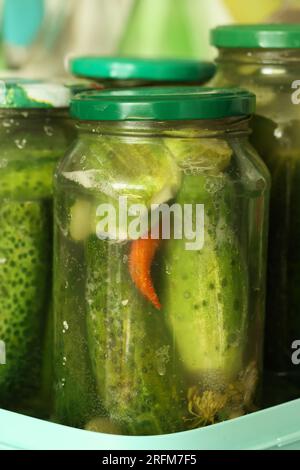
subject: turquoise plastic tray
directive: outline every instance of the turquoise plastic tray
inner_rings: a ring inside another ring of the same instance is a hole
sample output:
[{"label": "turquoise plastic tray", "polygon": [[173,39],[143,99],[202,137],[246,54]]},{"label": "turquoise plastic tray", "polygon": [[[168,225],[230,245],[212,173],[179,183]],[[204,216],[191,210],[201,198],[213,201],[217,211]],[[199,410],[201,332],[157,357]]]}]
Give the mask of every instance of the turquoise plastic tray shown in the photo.
[{"label": "turquoise plastic tray", "polygon": [[277,449],[282,450],[300,450],[300,399],[275,407],[271,408],[229,421],[193,431],[164,436],[142,437],[130,437],[106,435],[79,430],[47,422],[0,410],[0,450],[14,450],[18,449],[29,450],[134,450],[253,450]]}]

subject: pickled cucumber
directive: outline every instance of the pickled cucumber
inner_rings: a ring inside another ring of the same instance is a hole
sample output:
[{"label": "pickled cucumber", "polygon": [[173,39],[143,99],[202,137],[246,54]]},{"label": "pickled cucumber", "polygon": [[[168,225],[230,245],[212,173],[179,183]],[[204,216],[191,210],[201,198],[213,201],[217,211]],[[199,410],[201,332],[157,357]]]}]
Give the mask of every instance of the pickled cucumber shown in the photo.
[{"label": "pickled cucumber", "polygon": [[[162,303],[164,304],[167,318],[186,369],[191,374],[210,375],[219,375],[221,380],[233,380],[242,369],[247,329],[247,270],[238,246],[233,230],[228,224],[228,211],[224,199],[224,187],[227,183],[226,176],[190,176],[185,179],[176,200],[180,204],[193,204],[202,203],[205,207],[205,238],[204,247],[198,251],[185,251],[186,240],[170,240],[165,245],[166,267],[168,274],[165,278]],[[210,193],[209,187],[221,187],[223,192]]]},{"label": "pickled cucumber", "polygon": [[97,383],[99,396],[112,422],[122,428],[123,434],[141,435],[170,433],[186,429],[184,418],[187,408],[181,365],[173,359],[176,355],[172,341],[166,329],[163,316],[137,292],[128,274],[127,257],[127,246],[112,244],[90,237],[86,245],[87,267],[87,300],[88,310],[87,314],[89,350]]},{"label": "pickled cucumber", "polygon": [[[100,141],[96,142],[90,141],[80,143],[82,153],[88,153],[85,157],[87,162],[84,166],[84,171],[73,171],[63,172],[63,176],[68,180],[78,183],[81,187],[97,194],[101,193],[111,198],[112,202],[122,196],[126,196],[129,203],[143,203],[148,207],[153,203],[164,202],[174,196],[180,184],[180,172],[172,157],[165,149],[160,139],[156,142],[135,141],[129,138],[120,142],[112,138],[102,136]],[[168,190],[168,196],[161,201],[158,195],[163,194]]]},{"label": "pickled cucumber", "polygon": [[5,168],[1,168],[0,175],[0,197],[2,198],[13,197],[14,199],[31,200],[36,200],[44,198],[49,198],[52,194],[52,184],[55,161],[51,158],[45,158],[34,162],[29,166],[27,161],[15,161]]},{"label": "pickled cucumber", "polygon": [[200,171],[206,173],[220,171],[224,170],[230,163],[233,152],[228,143],[224,139],[210,138],[200,138],[197,133],[189,138],[165,138],[164,143],[170,151],[174,159],[180,167],[186,171],[199,173]]},{"label": "pickled cucumber", "polygon": [[49,208],[47,203],[31,202],[10,202],[2,201],[0,208],[0,225],[1,229],[0,250],[0,339],[5,342],[7,354],[6,364],[0,367],[0,400],[1,406],[10,406],[17,395],[19,403],[32,393],[36,391],[36,387],[40,380],[41,352],[41,339],[43,334],[44,322],[43,313],[46,308],[49,294],[47,283],[50,276],[50,268],[49,264],[51,231],[49,219]]},{"label": "pickled cucumber", "polygon": [[[175,195],[180,183],[180,170],[160,140],[156,145],[131,144],[130,148],[116,143],[109,139],[103,139],[102,143],[88,149],[94,158],[90,159],[87,171],[63,173],[66,179],[77,183],[89,192],[80,198],[70,207],[68,232],[74,243],[84,242],[87,271],[86,295],[89,354],[92,363],[93,375],[97,382],[98,399],[106,410],[106,416],[100,417],[96,414],[88,419],[100,423],[110,421],[112,425],[122,429],[124,434],[146,434],[172,432],[184,428],[183,418],[178,418],[178,408],[182,407],[182,417],[186,408],[181,403],[186,397],[180,390],[175,370],[169,370],[172,353],[172,344],[156,311],[139,295],[130,279],[127,262],[121,260],[127,260],[127,246],[101,241],[96,236],[96,210],[99,203],[110,203],[117,208],[118,196],[127,196],[129,203],[144,203],[146,212],[152,203],[165,202]],[[131,343],[130,351],[126,351],[126,337],[130,334]],[[117,184],[121,178],[124,184]],[[84,426],[89,427],[88,420]],[[165,413],[170,413],[169,419]]]},{"label": "pickled cucumber", "polygon": [[[89,141],[81,143],[81,150],[87,161],[84,170],[62,171],[63,175],[66,180],[74,182],[89,192],[89,196],[95,194],[97,201],[101,195],[101,203],[108,203],[118,211],[120,197],[126,197],[128,206],[135,204],[144,204],[146,214],[152,204],[160,204],[166,202],[174,197],[180,186],[181,172],[169,151],[159,138],[156,143],[133,141],[129,138],[119,143],[115,138],[102,137],[100,142]],[[127,228],[116,226],[122,239],[126,239],[128,235]],[[96,218],[91,222],[91,233],[95,233]],[[94,216],[98,205],[95,205]]]},{"label": "pickled cucumber", "polygon": [[[229,201],[223,200],[230,191],[224,189],[229,179],[223,172],[231,163],[232,151],[227,142],[215,139],[213,143],[190,138],[184,141],[168,137],[162,141],[183,173],[182,182],[174,201],[181,205],[203,203],[207,212],[204,249],[196,252],[185,250],[186,240],[165,240],[161,251],[152,267],[152,275],[162,299],[162,315],[141,295],[128,276],[128,246],[98,241],[96,236],[90,237],[86,247],[88,272],[87,289],[89,349],[100,397],[112,423],[122,427],[123,433],[136,435],[169,433],[193,427],[194,420],[188,418],[196,402],[203,410],[202,425],[210,423],[228,407],[230,412],[243,413],[244,393],[245,354],[247,333],[248,297],[247,270],[239,249],[235,234],[229,224]],[[200,385],[204,388],[200,406],[197,401],[198,393],[192,389]],[[255,375],[257,371],[254,364],[253,380],[248,393],[252,393],[256,384]],[[74,235],[81,232],[78,226],[71,220]],[[168,365],[169,357],[173,357],[173,364]],[[77,212],[78,206],[72,208],[73,215]],[[162,371],[158,367],[161,360],[163,365]]]},{"label": "pickled cucumber", "polygon": [[[2,155],[3,159],[0,174],[0,257],[2,261],[0,265],[0,338],[5,341],[7,352],[7,364],[0,368],[0,406],[32,415],[32,409],[37,417],[48,418],[52,393],[51,355],[53,326],[51,320],[50,306],[52,266],[51,260],[52,254],[52,183],[57,151],[49,157],[49,149],[38,154],[26,148],[7,152],[4,148]],[[27,162],[30,157],[31,165]]]}]

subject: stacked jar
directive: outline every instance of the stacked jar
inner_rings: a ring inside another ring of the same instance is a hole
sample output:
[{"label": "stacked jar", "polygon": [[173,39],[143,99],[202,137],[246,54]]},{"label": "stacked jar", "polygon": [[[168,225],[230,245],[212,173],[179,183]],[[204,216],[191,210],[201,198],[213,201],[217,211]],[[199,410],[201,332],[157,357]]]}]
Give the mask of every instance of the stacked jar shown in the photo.
[{"label": "stacked jar", "polygon": [[299,397],[300,375],[298,362],[298,354],[300,335],[300,298],[299,294],[300,270],[300,210],[299,206],[300,190],[300,102],[299,98],[300,62],[300,42],[299,25],[277,25],[224,26],[216,28],[212,33],[212,42],[219,50],[217,74],[211,83],[216,86],[241,86],[255,93],[257,97],[257,111],[251,126],[253,131],[251,141],[265,161],[272,175],[269,248],[266,338],[266,366],[270,374],[266,382],[272,381],[271,387],[281,390],[274,400],[283,400]]},{"label": "stacked jar", "polygon": [[37,416],[49,417],[52,397],[52,341],[53,327],[51,317],[52,256],[53,194],[53,175],[56,164],[75,137],[75,129],[67,114],[73,87],[60,84],[18,79],[1,80],[0,114],[0,202],[0,339],[5,351],[5,364],[0,364],[0,407]]},{"label": "stacked jar", "polygon": [[262,366],[268,197],[270,184],[268,171],[248,142],[249,120],[255,108],[255,97],[251,93],[235,90],[180,87],[152,87],[79,94],[72,102],[71,114],[78,122],[79,138],[59,165],[55,178],[55,345],[56,395],[55,418],[60,423],[95,431],[132,435],[164,434],[196,428],[241,415],[256,409]]}]

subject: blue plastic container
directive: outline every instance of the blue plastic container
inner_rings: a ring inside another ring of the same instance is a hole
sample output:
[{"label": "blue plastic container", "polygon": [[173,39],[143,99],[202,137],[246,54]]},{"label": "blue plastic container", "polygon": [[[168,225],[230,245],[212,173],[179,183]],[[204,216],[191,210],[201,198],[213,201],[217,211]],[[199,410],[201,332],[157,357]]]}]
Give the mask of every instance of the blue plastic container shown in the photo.
[{"label": "blue plastic container", "polygon": [[0,410],[0,450],[10,450],[14,449],[31,450],[139,450],[300,450],[300,399],[279,406],[267,409],[236,419],[200,429],[171,435],[147,437],[129,437],[108,435],[79,430],[51,423]]}]

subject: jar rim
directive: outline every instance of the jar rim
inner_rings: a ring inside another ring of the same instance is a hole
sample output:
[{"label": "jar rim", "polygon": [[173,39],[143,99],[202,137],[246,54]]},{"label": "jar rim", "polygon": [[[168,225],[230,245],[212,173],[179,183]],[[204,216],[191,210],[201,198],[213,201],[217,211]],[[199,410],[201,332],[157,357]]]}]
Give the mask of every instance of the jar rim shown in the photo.
[{"label": "jar rim", "polygon": [[211,31],[211,44],[217,47],[232,48],[285,49],[300,49],[300,24],[246,24],[244,25],[226,25],[217,27]]}]

